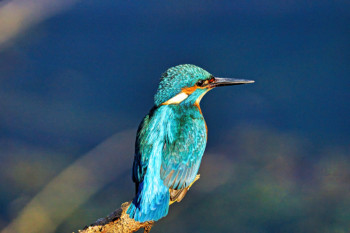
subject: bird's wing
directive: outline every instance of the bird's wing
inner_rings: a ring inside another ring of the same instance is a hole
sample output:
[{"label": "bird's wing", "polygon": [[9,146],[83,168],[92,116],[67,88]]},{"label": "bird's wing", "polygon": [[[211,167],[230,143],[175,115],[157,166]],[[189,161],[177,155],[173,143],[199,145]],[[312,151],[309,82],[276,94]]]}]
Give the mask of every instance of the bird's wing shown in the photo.
[{"label": "bird's wing", "polygon": [[162,153],[162,159],[160,175],[167,187],[174,189],[181,189],[189,186],[194,179],[198,171],[203,153],[204,153],[207,138],[206,133],[205,123],[203,118],[193,118],[189,116],[182,117],[179,122],[171,127],[170,138],[168,130]]},{"label": "bird's wing", "polygon": [[148,114],[143,120],[140,125],[137,132],[135,147],[135,155],[133,165],[133,169],[132,178],[135,183],[136,183],[136,188],[138,184],[142,182],[147,169],[148,161],[152,150],[151,145],[147,145],[144,141],[144,139],[146,136],[146,130],[150,122],[150,117]]},{"label": "bird's wing", "polygon": [[133,168],[133,180],[136,184],[136,188],[143,180],[145,175],[148,168],[149,162],[151,156],[155,156],[155,160],[161,159],[162,155],[161,155],[166,133],[168,128],[169,128],[167,122],[172,122],[167,119],[172,113],[172,109],[164,106],[160,108],[153,108],[148,115],[144,118],[139,127],[137,134],[135,148],[135,154]]},{"label": "bird's wing", "polygon": [[136,188],[142,182],[146,173],[151,155],[155,156],[159,159],[161,159],[160,176],[166,186],[172,189],[181,189],[189,186],[196,176],[206,144],[206,131],[204,119],[201,116],[197,118],[187,115],[180,118],[176,117],[176,113],[170,107],[165,106],[149,113],[141,123],[138,130],[135,149],[135,155],[133,167],[133,180],[136,184]]}]

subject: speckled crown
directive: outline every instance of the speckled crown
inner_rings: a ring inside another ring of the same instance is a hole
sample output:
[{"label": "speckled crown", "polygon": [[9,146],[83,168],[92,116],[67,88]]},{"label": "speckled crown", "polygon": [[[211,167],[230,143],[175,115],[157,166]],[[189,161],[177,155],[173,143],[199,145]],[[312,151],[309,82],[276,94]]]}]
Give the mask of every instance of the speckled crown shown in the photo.
[{"label": "speckled crown", "polygon": [[197,81],[209,78],[211,74],[205,70],[197,66],[190,64],[184,64],[173,67],[169,68],[166,72],[163,73],[159,84],[157,92],[154,98],[155,103],[157,106],[165,102],[181,92],[181,88],[194,86]]}]

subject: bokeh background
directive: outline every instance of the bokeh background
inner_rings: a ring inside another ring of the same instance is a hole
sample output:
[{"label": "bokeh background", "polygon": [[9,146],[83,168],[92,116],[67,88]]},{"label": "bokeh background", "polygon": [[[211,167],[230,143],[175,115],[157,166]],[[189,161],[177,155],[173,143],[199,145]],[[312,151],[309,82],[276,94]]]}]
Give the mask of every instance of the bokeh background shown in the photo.
[{"label": "bokeh background", "polygon": [[226,232],[259,233],[289,232],[350,233],[350,2],[345,0],[333,1],[236,1],[226,0],[176,1],[62,0],[14,0],[0,2],[0,225],[1,233],[74,232],[108,214],[133,197],[134,187],[131,178],[134,139],[138,124],[153,105],[153,98],[161,73],[171,66],[187,63],[197,64],[217,76],[255,79],[255,84],[223,88],[207,93],[201,104],[209,129],[208,145],[200,170],[201,177],[181,203],[171,206],[169,215],[156,224],[151,232]]}]

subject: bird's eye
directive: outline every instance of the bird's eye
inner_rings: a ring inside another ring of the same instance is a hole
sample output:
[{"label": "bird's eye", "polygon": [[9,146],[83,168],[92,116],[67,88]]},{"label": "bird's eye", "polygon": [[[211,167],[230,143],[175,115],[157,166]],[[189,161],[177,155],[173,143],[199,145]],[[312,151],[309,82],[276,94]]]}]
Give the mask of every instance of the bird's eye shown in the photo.
[{"label": "bird's eye", "polygon": [[204,82],[203,80],[199,80],[196,84],[198,86],[202,86]]}]

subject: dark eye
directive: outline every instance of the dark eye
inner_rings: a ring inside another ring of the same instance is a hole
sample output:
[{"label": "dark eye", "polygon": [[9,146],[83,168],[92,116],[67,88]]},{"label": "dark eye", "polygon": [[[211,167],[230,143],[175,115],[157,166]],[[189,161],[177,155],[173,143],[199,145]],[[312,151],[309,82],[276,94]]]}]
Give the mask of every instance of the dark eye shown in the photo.
[{"label": "dark eye", "polygon": [[201,86],[205,83],[204,82],[203,80],[199,80],[196,84],[197,86]]}]

